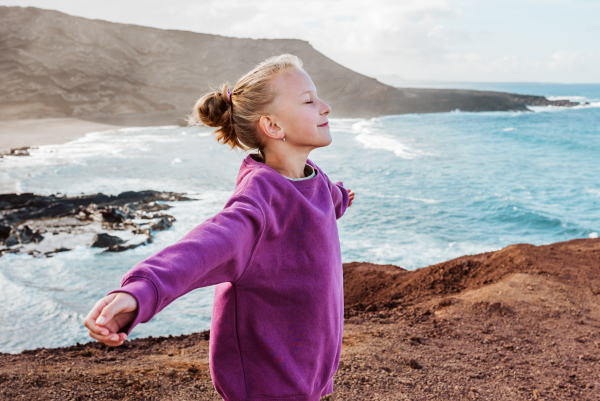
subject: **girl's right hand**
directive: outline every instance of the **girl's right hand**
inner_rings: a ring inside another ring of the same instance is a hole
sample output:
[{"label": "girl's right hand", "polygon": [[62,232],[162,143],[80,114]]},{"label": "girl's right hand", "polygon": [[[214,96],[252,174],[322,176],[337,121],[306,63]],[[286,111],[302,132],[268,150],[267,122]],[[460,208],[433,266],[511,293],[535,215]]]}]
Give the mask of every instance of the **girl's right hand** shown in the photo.
[{"label": "girl's right hand", "polygon": [[121,292],[116,292],[106,296],[97,302],[84,320],[84,324],[89,330],[89,335],[93,338],[109,346],[117,346],[122,344],[127,338],[127,333],[117,333],[122,328],[133,322],[137,314],[138,307],[136,298],[127,293]]}]

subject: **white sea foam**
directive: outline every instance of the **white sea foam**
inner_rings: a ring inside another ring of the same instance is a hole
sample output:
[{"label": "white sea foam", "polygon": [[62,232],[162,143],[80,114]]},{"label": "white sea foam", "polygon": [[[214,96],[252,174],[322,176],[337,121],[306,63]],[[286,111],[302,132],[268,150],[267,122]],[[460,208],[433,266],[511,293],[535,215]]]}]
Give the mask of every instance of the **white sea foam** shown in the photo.
[{"label": "white sea foam", "polygon": [[352,125],[352,131],[357,133],[356,140],[361,143],[367,148],[378,149],[394,152],[398,157],[405,159],[412,159],[429,154],[413,148],[402,142],[398,139],[388,134],[384,133],[380,127],[380,122],[376,119],[358,121]]},{"label": "white sea foam", "polygon": [[[441,262],[464,255],[471,255],[500,249],[500,247],[491,245],[484,246],[466,241],[457,241],[445,242],[431,236],[417,233],[410,233],[410,246],[404,242],[390,239],[398,237],[391,231],[386,231],[386,235],[389,239],[382,241],[375,241],[368,238],[363,238],[355,240],[341,240],[343,250],[342,255],[350,254],[354,252],[361,254],[362,259],[373,263],[392,264],[411,270]],[[342,261],[346,263],[356,260],[343,257]]]},{"label": "white sea foam", "polygon": [[388,136],[368,134],[360,134],[355,138],[366,147],[369,148],[385,150],[394,152],[399,157],[406,159],[413,159],[423,155],[423,152],[417,151],[393,138]]},{"label": "white sea foam", "polygon": [[438,200],[423,198],[418,198],[408,197],[405,199],[414,200],[412,201],[417,201],[430,204],[438,203],[439,202]]},{"label": "white sea foam", "polygon": [[593,232],[589,234],[588,237],[594,239],[598,238],[598,234],[597,232]]},{"label": "white sea foam", "polygon": [[571,110],[575,109],[600,108],[600,101],[596,101],[594,102],[590,102],[587,104],[581,104],[574,106],[570,107],[556,106],[525,106],[530,110],[536,112],[554,112]]},{"label": "white sea foam", "polygon": [[586,192],[593,194],[597,196],[600,196],[600,189],[594,188],[586,188]]},{"label": "white sea foam", "polygon": [[362,195],[366,195],[371,196],[378,198],[382,198],[387,199],[387,198],[398,199],[407,199],[413,201],[427,203],[432,204],[441,202],[439,200],[424,198],[413,197],[398,195],[386,194],[378,192],[374,192],[366,188],[358,188]]},{"label": "white sea foam", "polygon": [[139,127],[131,127],[121,128],[114,131],[119,131],[123,133],[133,132],[137,132],[146,131],[150,129],[155,130],[170,130],[179,128],[179,126],[177,125],[167,125],[163,126],[159,126]]},{"label": "white sea foam", "polygon": [[372,120],[361,120],[357,122],[356,122],[351,125],[351,129],[356,133],[373,133],[374,121]]},{"label": "white sea foam", "polygon": [[516,128],[512,127],[507,128],[503,129],[504,132],[516,131]]},{"label": "white sea foam", "polygon": [[598,99],[591,99],[584,96],[546,96],[547,99],[551,101],[562,100],[568,100],[574,102],[589,102],[597,100]]}]

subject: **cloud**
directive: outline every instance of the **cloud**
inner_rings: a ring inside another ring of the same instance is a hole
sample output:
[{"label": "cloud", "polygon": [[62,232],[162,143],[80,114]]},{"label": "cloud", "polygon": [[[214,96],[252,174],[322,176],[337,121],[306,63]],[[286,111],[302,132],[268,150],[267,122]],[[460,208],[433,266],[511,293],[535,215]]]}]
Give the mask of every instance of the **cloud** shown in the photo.
[{"label": "cloud", "polygon": [[578,65],[585,63],[591,59],[595,56],[590,52],[586,52],[582,50],[572,51],[561,50],[552,54],[550,58],[546,63],[549,69],[554,71],[571,70]]},{"label": "cloud", "polygon": [[[598,28],[596,20],[591,17],[598,8],[593,2],[579,1],[574,5],[561,0],[548,3],[535,0],[523,2],[512,0],[490,3],[467,0],[309,0],[195,0],[131,0],[125,1],[105,0],[101,3],[83,0],[36,0],[0,1],[4,4],[52,8],[75,15],[111,21],[229,36],[256,38],[295,38],[308,41],[319,51],[343,65],[371,76],[395,74],[411,79],[514,81],[535,80],[568,82],[570,77],[589,82],[598,80],[595,70],[600,57],[592,32]],[[538,17],[530,20],[526,13],[535,7]],[[562,29],[554,29],[559,22]],[[575,48],[568,48],[570,42]]]},{"label": "cloud", "polygon": [[[361,72],[373,75],[378,72],[395,72],[396,68],[391,65],[407,60],[411,63],[442,63],[452,46],[472,42],[468,32],[444,27],[444,21],[459,19],[463,12],[446,0],[375,0],[367,2],[363,0],[320,0],[286,1],[265,0],[256,2],[208,0],[197,2],[170,1],[168,5],[152,0],[144,6],[144,13],[150,13],[155,22],[154,26],[165,28],[177,25],[179,29],[230,36],[257,38],[294,38],[306,40],[318,50],[344,65]],[[383,68],[382,63],[392,63]],[[124,6],[132,8],[128,1]]]}]

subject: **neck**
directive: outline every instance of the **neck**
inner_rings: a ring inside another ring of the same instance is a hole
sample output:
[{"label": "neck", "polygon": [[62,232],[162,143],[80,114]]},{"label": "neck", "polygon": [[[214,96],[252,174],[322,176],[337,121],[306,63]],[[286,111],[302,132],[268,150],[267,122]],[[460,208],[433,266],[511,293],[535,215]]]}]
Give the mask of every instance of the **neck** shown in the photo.
[{"label": "neck", "polygon": [[296,150],[286,149],[286,153],[273,151],[265,148],[263,151],[265,158],[264,162],[269,166],[279,173],[290,178],[304,178],[305,176],[304,171],[307,159],[311,149],[294,149]]}]

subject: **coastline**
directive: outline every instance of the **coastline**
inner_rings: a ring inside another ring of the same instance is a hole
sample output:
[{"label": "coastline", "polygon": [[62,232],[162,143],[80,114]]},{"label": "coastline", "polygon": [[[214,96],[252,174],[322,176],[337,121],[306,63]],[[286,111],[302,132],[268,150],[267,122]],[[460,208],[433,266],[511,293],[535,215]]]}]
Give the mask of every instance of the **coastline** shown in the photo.
[{"label": "coastline", "polygon": [[83,137],[86,133],[131,127],[140,127],[170,125],[181,125],[182,121],[172,114],[168,113],[140,113],[136,114],[83,116],[78,118],[70,117],[58,117],[5,120],[0,119],[0,155],[9,154],[12,149],[26,148],[47,145],[65,143]]},{"label": "coastline", "polygon": [[65,143],[82,137],[91,132],[122,128],[125,126],[82,120],[83,119],[64,117],[66,118],[49,118],[0,121],[0,155],[8,153],[13,149]]},{"label": "coastline", "polygon": [[[410,271],[397,266],[355,262],[344,264],[345,319],[341,361],[334,377],[334,392],[324,400],[409,399],[474,399],[478,400],[593,399],[600,389],[597,366],[600,361],[600,322],[600,239],[576,239],[547,245],[513,244],[498,251],[464,256],[442,263]],[[219,400],[210,378],[208,359],[209,331],[185,335],[128,340],[120,347],[108,347],[96,341],[59,348],[26,350],[18,354],[0,353],[0,399],[53,399],[191,399]]]}]

